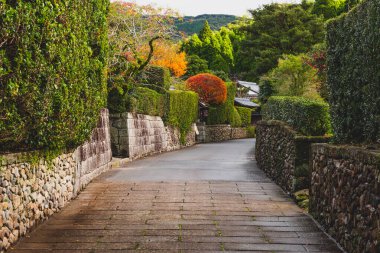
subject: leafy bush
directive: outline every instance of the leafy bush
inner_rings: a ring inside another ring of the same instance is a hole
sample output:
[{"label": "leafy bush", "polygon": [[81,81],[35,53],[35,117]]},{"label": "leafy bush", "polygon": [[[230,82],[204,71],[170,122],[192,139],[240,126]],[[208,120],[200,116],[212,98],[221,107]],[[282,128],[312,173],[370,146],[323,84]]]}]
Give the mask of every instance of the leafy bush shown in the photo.
[{"label": "leafy bush", "polygon": [[281,96],[300,96],[316,98],[320,98],[316,88],[320,86],[320,81],[317,74],[317,70],[308,65],[306,62],[310,60],[308,56],[304,54],[299,55],[284,55],[278,60],[278,64],[276,68],[269,72],[267,76],[267,81],[272,84],[275,94]]},{"label": "leafy bush", "polygon": [[229,124],[234,127],[238,127],[242,124],[240,116],[238,112],[234,106],[234,99],[236,95],[236,85],[233,83],[227,83],[227,99],[225,103],[218,106],[213,106],[209,107],[207,122],[208,125],[225,124]]},{"label": "leafy bush", "polygon": [[221,104],[225,102],[227,98],[227,89],[226,85],[224,81],[218,77],[214,75],[206,73],[203,73],[189,78],[186,82],[187,84],[187,88],[197,93],[201,101],[208,104],[215,105]]},{"label": "leafy bush", "polygon": [[335,141],[339,143],[376,143],[380,138],[380,72],[379,68],[380,58],[380,30],[376,28],[380,27],[380,1],[367,1],[357,7],[351,12],[329,23],[327,40],[328,46],[327,58],[328,68],[328,82],[330,95],[329,99],[331,108],[332,121]]},{"label": "leafy bush", "polygon": [[196,93],[189,91],[168,91],[167,96],[165,119],[166,123],[172,126],[179,128],[181,135],[181,141],[184,142],[186,134],[190,131],[193,123],[195,123],[198,117],[198,96]]},{"label": "leafy bush", "polygon": [[161,93],[165,93],[165,91],[169,90],[171,83],[171,76],[170,71],[168,68],[157,66],[149,66],[143,71],[141,76],[140,79],[143,83],[148,84],[149,84],[149,88],[150,88],[157,91]]},{"label": "leafy bush", "polygon": [[240,116],[242,124],[242,126],[246,127],[251,125],[251,121],[252,109],[244,107],[236,107],[237,110]]},{"label": "leafy bush", "polygon": [[90,1],[68,0],[5,1],[0,0],[0,146],[0,150],[14,151],[18,149],[28,150],[35,149],[58,149],[77,146],[89,137],[97,121],[100,109],[105,106],[107,90],[106,81],[106,71],[108,48],[107,26],[106,17],[109,1],[105,0],[94,0]]},{"label": "leafy bush", "polygon": [[329,105],[321,100],[315,100],[299,97],[288,97],[274,96],[269,98],[268,102],[262,107],[263,120],[277,120],[284,121],[297,131],[304,135],[313,136],[322,136],[331,132],[331,128],[329,110]]},{"label": "leafy bush", "polygon": [[255,138],[256,136],[256,130],[255,126],[249,126],[245,129],[247,129],[247,137],[250,138]]},{"label": "leafy bush", "polygon": [[163,116],[165,108],[165,96],[155,91],[148,88],[138,87],[135,93],[131,96],[129,100],[128,111],[135,113],[156,116]]}]

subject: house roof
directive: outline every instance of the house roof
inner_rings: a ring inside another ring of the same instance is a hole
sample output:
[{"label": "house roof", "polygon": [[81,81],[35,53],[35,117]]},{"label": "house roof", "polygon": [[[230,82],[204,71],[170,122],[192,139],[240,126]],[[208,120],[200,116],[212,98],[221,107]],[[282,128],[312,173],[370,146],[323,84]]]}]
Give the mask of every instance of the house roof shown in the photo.
[{"label": "house roof", "polygon": [[239,81],[238,79],[238,85],[245,87],[249,89],[249,94],[252,95],[256,95],[260,93],[260,88],[258,84],[253,82]]},{"label": "house roof", "polygon": [[260,107],[259,105],[251,101],[249,100],[251,99],[245,98],[235,98],[235,103],[241,106],[246,107],[253,108]]}]

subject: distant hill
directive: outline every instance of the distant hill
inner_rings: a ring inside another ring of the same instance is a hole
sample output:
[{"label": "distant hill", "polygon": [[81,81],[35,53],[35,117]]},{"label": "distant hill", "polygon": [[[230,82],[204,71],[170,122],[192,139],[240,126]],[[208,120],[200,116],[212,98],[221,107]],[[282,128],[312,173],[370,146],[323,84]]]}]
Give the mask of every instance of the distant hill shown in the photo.
[{"label": "distant hill", "polygon": [[191,35],[195,33],[198,33],[202,28],[206,19],[209,23],[210,27],[214,30],[218,30],[223,26],[225,26],[230,23],[236,20],[237,18],[238,17],[232,15],[216,14],[203,14],[205,15],[200,15],[195,17],[191,16],[186,16],[182,18],[184,19],[178,20],[176,21],[176,25],[177,29],[181,32],[183,32],[187,35]]}]

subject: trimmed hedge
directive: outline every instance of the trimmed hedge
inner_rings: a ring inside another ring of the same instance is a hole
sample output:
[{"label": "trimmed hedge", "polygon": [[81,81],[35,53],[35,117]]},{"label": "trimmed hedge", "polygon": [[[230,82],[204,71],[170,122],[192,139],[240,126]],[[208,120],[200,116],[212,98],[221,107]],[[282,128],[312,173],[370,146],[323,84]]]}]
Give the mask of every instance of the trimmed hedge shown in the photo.
[{"label": "trimmed hedge", "polygon": [[251,121],[252,109],[244,107],[236,107],[237,110],[240,116],[242,122],[242,126],[246,127],[251,125]]},{"label": "trimmed hedge", "polygon": [[217,106],[210,106],[209,108],[207,122],[208,125],[226,124],[230,124],[233,127],[239,127],[243,124],[242,123],[240,116],[237,110],[234,106],[234,101],[236,94],[236,84],[232,83],[226,83],[227,87],[227,99],[225,103],[221,105]]},{"label": "trimmed hedge", "polygon": [[76,147],[88,138],[96,124],[100,109],[105,106],[107,91],[106,81],[107,77],[106,73],[108,48],[107,25],[106,18],[109,0],[93,0],[89,1],[69,0],[28,0],[10,1],[0,0],[0,143],[0,151],[10,151],[40,149],[58,149]]},{"label": "trimmed hedge", "polygon": [[134,95],[129,98],[129,112],[154,116],[158,116],[162,117],[164,115],[165,105],[165,96],[153,90],[147,88],[137,87]]},{"label": "trimmed hedge", "polygon": [[272,96],[268,99],[267,103],[263,106],[262,110],[263,120],[275,120],[284,121],[294,129],[304,135],[311,136],[322,136],[331,133],[331,127],[329,111],[329,107],[327,103],[319,100],[313,100],[301,97]]},{"label": "trimmed hedge", "polygon": [[170,89],[171,83],[171,74],[169,69],[164,67],[156,66],[148,66],[144,71],[140,77],[141,81],[149,86],[149,88],[155,90],[160,93],[164,93],[168,90]]},{"label": "trimmed hedge", "polygon": [[198,96],[196,93],[188,91],[168,91],[167,96],[165,118],[166,123],[172,126],[179,128],[181,135],[181,139],[182,143],[184,143],[186,135],[191,129],[192,124],[195,123],[198,117]]},{"label": "trimmed hedge", "polygon": [[328,46],[327,60],[328,66],[328,82],[330,93],[329,99],[331,107],[332,122],[334,131],[334,138],[337,143],[377,143],[380,139],[380,52],[380,12],[380,0],[367,0],[353,10],[349,13],[329,23],[328,28],[327,42]]}]

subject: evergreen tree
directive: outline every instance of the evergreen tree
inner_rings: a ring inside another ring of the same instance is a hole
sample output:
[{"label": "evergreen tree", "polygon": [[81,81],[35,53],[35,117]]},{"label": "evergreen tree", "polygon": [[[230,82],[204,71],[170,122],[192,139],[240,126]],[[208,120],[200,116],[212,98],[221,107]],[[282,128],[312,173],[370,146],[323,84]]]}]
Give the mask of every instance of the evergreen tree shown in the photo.
[{"label": "evergreen tree", "polygon": [[207,20],[204,23],[204,25],[202,29],[199,33],[199,36],[200,40],[204,42],[205,41],[210,38],[211,38],[211,37],[213,33],[211,29]]},{"label": "evergreen tree", "polygon": [[[207,21],[204,24],[204,26],[198,35],[194,35],[184,42],[182,46],[182,50],[186,52],[189,56],[193,55],[197,56],[208,63],[208,69],[211,71],[222,71],[229,74],[234,64],[234,53],[232,43],[230,39],[229,34],[226,29],[223,29],[219,32],[213,32],[210,27]],[[188,72],[192,72],[197,68],[192,68],[190,62],[189,67],[190,71]]]},{"label": "evergreen tree", "polygon": [[276,67],[278,59],[284,54],[295,54],[304,53],[310,50],[313,45],[323,42],[325,35],[324,20],[298,4],[269,4],[260,9],[250,11],[252,15],[253,19],[252,23],[242,28],[246,34],[246,38],[242,42],[239,58],[242,62],[237,70],[244,79],[256,81],[264,74]]}]

